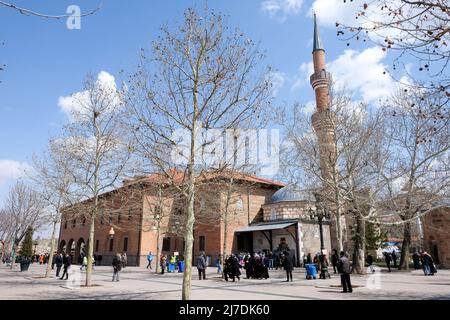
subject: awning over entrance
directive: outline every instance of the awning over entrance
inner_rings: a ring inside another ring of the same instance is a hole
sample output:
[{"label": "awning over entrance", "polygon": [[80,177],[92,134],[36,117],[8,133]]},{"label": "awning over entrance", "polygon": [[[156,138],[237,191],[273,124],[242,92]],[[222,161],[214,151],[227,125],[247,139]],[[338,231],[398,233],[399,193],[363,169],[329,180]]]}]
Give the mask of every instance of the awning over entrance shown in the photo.
[{"label": "awning over entrance", "polygon": [[245,227],[237,229],[235,232],[250,232],[259,231],[272,230],[283,229],[288,227],[297,223],[298,222],[288,222],[284,223],[280,223],[262,224],[250,226]]}]

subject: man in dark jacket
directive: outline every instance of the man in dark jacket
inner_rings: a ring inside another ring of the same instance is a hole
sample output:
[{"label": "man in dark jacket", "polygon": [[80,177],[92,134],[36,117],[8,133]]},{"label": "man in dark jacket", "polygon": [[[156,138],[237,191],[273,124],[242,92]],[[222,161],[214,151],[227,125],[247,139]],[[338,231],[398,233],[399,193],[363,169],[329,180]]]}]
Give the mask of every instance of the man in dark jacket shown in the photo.
[{"label": "man in dark jacket", "polygon": [[59,277],[60,271],[63,264],[63,257],[61,253],[60,253],[58,254],[57,254],[54,260],[55,260],[56,268],[56,277]]},{"label": "man in dark jacket", "polygon": [[113,270],[114,270],[113,275],[112,281],[116,281],[115,280],[119,282],[119,274],[122,268],[122,264],[123,265],[121,254],[117,253],[112,262]]},{"label": "man in dark jacket", "polygon": [[388,272],[391,272],[391,268],[390,266],[392,259],[391,255],[387,252],[384,253],[385,257],[385,261],[388,269]]},{"label": "man in dark jacket", "polygon": [[293,263],[293,259],[291,257],[289,253],[289,251],[285,251],[284,254],[283,265],[286,272],[287,279],[286,282],[293,281],[292,273],[294,265]]},{"label": "man in dark jacket", "polygon": [[339,259],[338,253],[336,249],[333,249],[333,254],[332,252],[331,260],[334,272],[335,275],[337,272],[337,267]]},{"label": "man in dark jacket", "polygon": [[66,276],[66,279],[64,280],[68,280],[68,271],[71,265],[71,261],[72,261],[71,257],[67,252],[63,258],[63,267],[64,265],[63,273],[60,279],[61,280],[63,280],[64,276]]},{"label": "man in dark jacket", "polygon": [[203,276],[203,280],[206,280],[206,273],[205,275],[206,267],[206,261],[204,253],[202,253],[197,259],[197,267],[199,276],[199,280],[202,280],[202,274]]},{"label": "man in dark jacket", "polygon": [[347,292],[351,293],[353,291],[352,289],[350,277],[351,269],[351,264],[344,251],[340,251],[340,258],[338,264],[338,270],[341,275],[341,282],[343,289],[342,293],[347,293]]},{"label": "man in dark jacket", "polygon": [[392,259],[394,264],[394,268],[397,268],[397,256],[395,250],[393,250],[392,253]]}]

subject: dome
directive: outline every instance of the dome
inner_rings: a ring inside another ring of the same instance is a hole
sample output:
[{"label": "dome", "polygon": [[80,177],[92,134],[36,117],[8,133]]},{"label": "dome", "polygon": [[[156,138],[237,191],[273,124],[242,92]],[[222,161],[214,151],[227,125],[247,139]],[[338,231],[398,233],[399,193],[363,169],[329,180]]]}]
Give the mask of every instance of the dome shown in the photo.
[{"label": "dome", "polygon": [[303,190],[297,189],[293,186],[288,186],[283,188],[282,188],[277,191],[272,195],[271,199],[271,203],[275,203],[295,201],[315,201],[314,195],[309,191],[307,190]]}]

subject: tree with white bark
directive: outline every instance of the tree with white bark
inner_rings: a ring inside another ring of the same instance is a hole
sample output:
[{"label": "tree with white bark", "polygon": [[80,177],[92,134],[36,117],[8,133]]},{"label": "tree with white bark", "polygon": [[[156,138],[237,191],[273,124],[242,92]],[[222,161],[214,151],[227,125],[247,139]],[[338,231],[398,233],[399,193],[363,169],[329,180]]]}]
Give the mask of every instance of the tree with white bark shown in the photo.
[{"label": "tree with white bark", "polygon": [[[205,10],[201,16],[193,9],[186,9],[183,23],[176,29],[162,28],[162,34],[153,44],[152,56],[148,57],[143,49],[142,54],[142,62],[138,71],[131,78],[129,86],[129,106],[134,132],[139,139],[141,153],[149,166],[170,180],[173,167],[182,172],[182,180],[172,184],[185,198],[185,246],[184,250],[186,267],[183,277],[182,299],[189,300],[191,291],[193,231],[195,216],[196,191],[201,183],[202,172],[222,171],[234,160],[233,151],[223,158],[223,138],[227,129],[236,129],[257,128],[262,118],[262,112],[270,100],[270,81],[267,68],[259,68],[263,56],[254,43],[238,30],[230,30],[226,24],[222,15]],[[232,135],[231,144],[236,139]]]},{"label": "tree with white bark", "polygon": [[39,229],[46,221],[46,210],[44,202],[39,193],[32,189],[22,181],[18,181],[15,185],[12,186],[6,199],[4,209],[4,213],[9,216],[11,225],[10,229],[11,253],[12,264],[11,265],[11,269],[13,268],[17,252],[17,248],[25,235],[28,228]]},{"label": "tree with white bark", "polygon": [[[112,83],[91,77],[87,77],[83,91],[71,96],[70,122],[64,128],[64,134],[60,139],[65,140],[67,157],[70,159],[69,168],[70,179],[73,183],[71,189],[71,193],[75,198],[85,201],[74,206],[67,208],[67,218],[80,216],[87,219],[89,224],[89,236],[87,254],[88,262],[85,285],[92,286],[92,263],[94,247],[95,225],[102,208],[100,197],[103,193],[116,189],[121,181],[135,173],[131,170],[133,146],[131,140],[127,139],[128,131],[122,120],[124,116],[123,100],[121,91]],[[108,215],[112,215],[112,209]]]},{"label": "tree with white bark", "polygon": [[33,168],[29,174],[30,180],[34,182],[36,191],[40,193],[47,206],[48,214],[48,219],[52,226],[52,230],[50,243],[49,262],[46,270],[45,277],[50,277],[54,252],[57,248],[56,243],[57,226],[61,223],[62,209],[72,203],[75,203],[77,200],[71,192],[71,187],[73,182],[70,170],[71,159],[66,151],[70,147],[65,144],[67,140],[54,139],[49,141],[48,147],[45,153],[41,157],[33,156]]},{"label": "tree with white bark", "polygon": [[444,96],[434,91],[424,90],[422,85],[418,84],[414,89],[405,89],[398,92],[384,109],[388,115],[389,125],[386,133],[390,140],[390,160],[385,172],[388,181],[385,196],[386,209],[400,217],[399,225],[403,226],[403,240],[400,261],[400,269],[409,269],[409,253],[411,242],[411,229],[421,215],[430,210],[441,200],[450,197],[450,126],[449,107]]}]

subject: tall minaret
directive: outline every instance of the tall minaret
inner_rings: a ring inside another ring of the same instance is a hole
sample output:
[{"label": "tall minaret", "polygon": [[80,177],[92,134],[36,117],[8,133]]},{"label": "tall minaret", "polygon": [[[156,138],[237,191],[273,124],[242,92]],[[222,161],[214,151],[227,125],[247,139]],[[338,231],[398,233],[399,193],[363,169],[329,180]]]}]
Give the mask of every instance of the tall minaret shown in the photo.
[{"label": "tall minaret", "polygon": [[[325,58],[325,51],[323,48],[319,35],[316,18],[314,13],[314,34],[313,53],[314,73],[310,77],[310,82],[315,92],[316,104],[316,111],[312,117],[312,124],[318,138],[319,145],[321,173],[323,181],[326,181],[332,178],[332,166],[335,161],[334,134],[334,126],[332,114],[329,110],[330,106],[330,93],[331,74],[326,71]],[[327,185],[324,182],[324,187]]]},{"label": "tall minaret", "polygon": [[[327,197],[333,197],[334,191],[332,187],[333,175],[333,169],[335,165],[336,159],[334,126],[333,115],[330,111],[330,94],[331,74],[326,71],[325,56],[325,52],[319,36],[316,16],[314,13],[314,32],[313,53],[314,73],[310,77],[310,82],[315,92],[316,104],[316,110],[312,117],[312,124],[318,139],[320,158],[320,168],[322,180],[322,199],[328,207],[332,207],[335,202],[330,199],[323,199],[323,195],[327,195]],[[331,225],[331,243],[332,247],[341,250],[343,246],[338,239],[338,233],[341,234],[342,227],[337,226],[342,224],[342,219],[336,216],[336,220],[332,218]],[[336,223],[338,219],[341,223]]]}]

